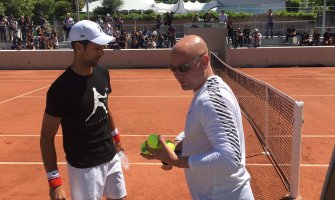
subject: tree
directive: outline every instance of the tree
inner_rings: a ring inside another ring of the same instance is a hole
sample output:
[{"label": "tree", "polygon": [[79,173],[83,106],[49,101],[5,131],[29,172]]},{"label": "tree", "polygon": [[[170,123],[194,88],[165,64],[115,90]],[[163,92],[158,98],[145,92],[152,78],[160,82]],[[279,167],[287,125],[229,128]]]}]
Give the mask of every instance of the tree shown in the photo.
[{"label": "tree", "polygon": [[67,1],[59,1],[55,3],[54,17],[55,16],[59,21],[59,19],[63,20],[63,19],[67,12],[68,13],[72,13],[73,11],[71,7],[71,3]]},{"label": "tree", "polygon": [[94,13],[97,15],[106,15],[108,13],[113,13],[119,9],[123,4],[123,0],[103,0],[102,3],[102,7],[96,7],[98,8],[94,9]]},{"label": "tree", "polygon": [[53,0],[37,0],[34,5],[34,9],[33,11],[36,17],[41,15],[45,17],[45,18],[49,18],[53,15],[55,8],[55,1]]},{"label": "tree", "polygon": [[2,3],[4,8],[4,13],[7,15],[12,15],[17,17],[23,15],[32,15],[32,13],[34,5],[34,0],[9,0],[11,1],[5,0],[0,0],[0,3]]},{"label": "tree", "polygon": [[4,14],[5,12],[5,8],[3,4],[4,3],[0,3],[0,15]]}]

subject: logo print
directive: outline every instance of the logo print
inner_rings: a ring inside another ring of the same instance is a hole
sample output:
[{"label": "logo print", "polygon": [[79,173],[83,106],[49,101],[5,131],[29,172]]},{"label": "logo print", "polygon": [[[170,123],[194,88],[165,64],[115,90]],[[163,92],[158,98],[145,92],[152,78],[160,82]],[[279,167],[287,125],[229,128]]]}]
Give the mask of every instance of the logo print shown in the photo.
[{"label": "logo print", "polygon": [[[87,117],[86,122],[94,115],[98,107],[102,107],[105,111],[107,115],[108,111],[109,110],[107,110],[105,105],[104,103],[107,98],[107,94],[102,95],[98,93],[95,87],[93,87],[94,99],[94,107],[92,112],[88,118]],[[104,99],[102,103],[100,100],[102,98]]]}]

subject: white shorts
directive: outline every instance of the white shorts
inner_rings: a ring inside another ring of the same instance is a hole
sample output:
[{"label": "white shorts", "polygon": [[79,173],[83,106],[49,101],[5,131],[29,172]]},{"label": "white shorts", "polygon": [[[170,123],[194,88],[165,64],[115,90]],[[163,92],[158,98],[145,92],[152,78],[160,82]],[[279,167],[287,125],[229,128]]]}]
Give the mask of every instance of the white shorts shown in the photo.
[{"label": "white shorts", "polygon": [[119,199],[126,196],[126,190],[123,172],[121,166],[121,162],[117,154],[116,154],[112,160],[103,164],[90,168],[76,168],[67,163],[68,174],[70,182],[71,194],[72,200],[101,200],[102,196],[111,199]]}]

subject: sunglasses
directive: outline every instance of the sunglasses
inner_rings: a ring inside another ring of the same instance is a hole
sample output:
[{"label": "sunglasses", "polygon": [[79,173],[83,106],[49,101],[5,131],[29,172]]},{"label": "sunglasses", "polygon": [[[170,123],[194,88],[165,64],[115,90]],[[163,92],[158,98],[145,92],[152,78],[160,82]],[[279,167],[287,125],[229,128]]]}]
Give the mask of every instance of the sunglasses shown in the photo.
[{"label": "sunglasses", "polygon": [[169,67],[172,72],[175,73],[178,71],[182,73],[184,73],[190,70],[192,63],[193,63],[199,60],[202,56],[206,54],[206,52],[205,52],[200,55],[196,57],[192,60],[187,63],[183,64],[181,64],[177,66],[170,65]]}]

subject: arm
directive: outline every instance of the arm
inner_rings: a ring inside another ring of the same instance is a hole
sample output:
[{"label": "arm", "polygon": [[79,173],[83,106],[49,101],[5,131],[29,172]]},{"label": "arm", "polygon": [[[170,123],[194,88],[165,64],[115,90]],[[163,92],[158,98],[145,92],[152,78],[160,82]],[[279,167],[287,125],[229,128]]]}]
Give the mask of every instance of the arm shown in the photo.
[{"label": "arm", "polygon": [[113,139],[115,146],[117,152],[121,151],[125,151],[124,150],[123,146],[120,140],[120,135],[115,124],[113,116],[111,112],[110,105],[108,107],[108,114],[111,128],[112,132],[111,134],[113,135]]},{"label": "arm", "polygon": [[[56,170],[58,170],[57,163],[57,159],[54,140],[58,129],[60,124],[60,118],[56,117],[54,117],[45,113],[43,119],[41,131],[40,146],[43,161],[45,169],[47,173]],[[50,192],[49,190],[50,198],[53,199],[65,199],[65,192],[62,190],[61,185],[61,181],[56,184],[58,185],[52,186],[52,185],[49,180],[50,188]]]}]

